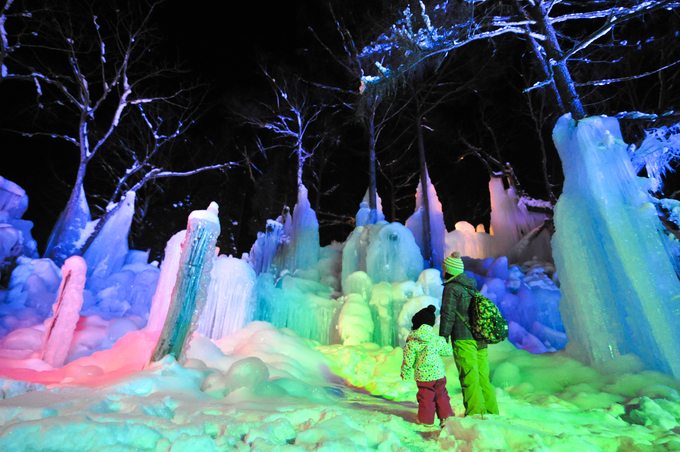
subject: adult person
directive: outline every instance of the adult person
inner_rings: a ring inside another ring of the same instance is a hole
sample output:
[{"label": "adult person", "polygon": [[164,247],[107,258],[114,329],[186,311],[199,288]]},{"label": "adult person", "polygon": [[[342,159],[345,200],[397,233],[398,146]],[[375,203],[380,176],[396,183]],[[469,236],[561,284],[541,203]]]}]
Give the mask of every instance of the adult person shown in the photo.
[{"label": "adult person", "polygon": [[465,416],[477,414],[499,414],[495,391],[489,380],[488,345],[480,341],[476,341],[467,327],[456,311],[470,324],[469,310],[472,294],[476,291],[477,285],[476,281],[464,273],[464,264],[458,251],[454,251],[442,264],[442,270],[444,278],[439,335],[447,339],[451,338],[455,363],[458,370],[465,409]]}]

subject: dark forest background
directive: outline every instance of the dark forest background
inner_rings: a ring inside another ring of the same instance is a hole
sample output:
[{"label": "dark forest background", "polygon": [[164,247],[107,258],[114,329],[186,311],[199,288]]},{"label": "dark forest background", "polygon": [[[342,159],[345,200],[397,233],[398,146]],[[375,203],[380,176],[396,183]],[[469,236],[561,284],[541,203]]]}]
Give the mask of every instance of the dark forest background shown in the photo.
[{"label": "dark forest background", "polygon": [[[272,103],[272,89],[261,68],[303,84],[317,104],[327,105],[312,129],[311,140],[324,135],[324,141],[307,163],[303,177],[320,222],[321,245],[345,240],[354,227],[353,218],[368,187],[367,135],[342,92],[359,90],[359,82],[342,68],[343,51],[335,20],[339,18],[361,48],[377,37],[409,2],[365,1],[320,2],[315,0],[247,2],[206,1],[191,3],[169,0],[160,4],[152,19],[158,41],[153,51],[155,61],[178,62],[184,71],[175,76],[199,86],[201,104],[195,122],[173,149],[170,165],[179,169],[230,161],[239,165],[184,178],[168,178],[146,186],[138,192],[137,216],[131,232],[130,247],[152,251],[152,258],[160,258],[168,238],[185,227],[188,214],[215,201],[219,204],[222,233],[218,243],[222,253],[238,255],[247,252],[268,219],[278,217],[285,206],[293,207],[296,199],[296,160],[288,148],[258,151],[257,140],[266,148],[276,139],[270,133],[244,123],[243,114],[257,114],[257,102]],[[439,102],[423,120],[425,147],[429,173],[443,207],[448,231],[459,221],[489,225],[490,209],[488,186],[491,169],[487,156],[511,168],[525,195],[549,201],[560,194],[562,179],[561,166],[550,136],[558,115],[546,90],[523,91],[541,79],[533,65],[528,42],[512,34],[470,44],[451,52],[437,68],[423,74],[423,79],[437,86],[423,101],[427,106]],[[35,222],[33,232],[41,252],[72,187],[77,158],[69,146],[46,137],[23,137],[14,130],[45,120],[35,112],[35,87],[28,83],[8,80],[0,84],[0,175],[20,185],[29,194],[30,206],[24,218]],[[680,59],[679,25],[677,9],[629,21],[593,45],[587,59],[573,59],[572,74],[576,82],[630,76],[655,70]],[[418,165],[412,95],[407,87],[388,99],[380,113],[388,117],[376,146],[378,166],[377,183],[386,220],[403,222],[414,212]],[[605,86],[577,87],[588,115],[635,111],[662,114],[678,108],[678,65],[651,75]],[[103,211],[112,183],[110,160],[95,161],[86,176],[87,195],[96,218]],[[662,120],[621,120],[622,130],[627,143],[640,143],[645,127],[665,125],[678,118],[671,115]],[[664,195],[675,198],[680,185],[672,175],[667,180]],[[34,6],[42,2],[24,2]]]}]

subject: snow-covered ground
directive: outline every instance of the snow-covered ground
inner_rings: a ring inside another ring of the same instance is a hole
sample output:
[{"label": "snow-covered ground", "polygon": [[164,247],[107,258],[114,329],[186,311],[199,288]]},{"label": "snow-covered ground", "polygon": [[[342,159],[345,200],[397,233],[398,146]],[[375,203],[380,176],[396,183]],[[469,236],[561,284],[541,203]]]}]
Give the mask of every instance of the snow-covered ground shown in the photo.
[{"label": "snow-covered ground", "polygon": [[[73,362],[56,372],[22,374],[26,381],[41,375],[41,383],[27,383],[5,378],[2,383],[0,450],[7,452],[22,451],[339,451],[473,451],[506,450],[559,451],[680,451],[680,382],[664,374],[642,370],[641,360],[629,354],[602,367],[588,367],[567,357],[566,351],[533,355],[506,342],[489,347],[492,378],[498,395],[500,416],[449,418],[444,429],[416,426],[415,382],[399,380],[402,348],[380,347],[373,344],[321,346],[286,329],[255,321],[235,333],[215,342],[195,334],[184,367],[168,357],[140,371],[132,371],[144,363],[127,358],[150,354],[154,342],[140,332],[131,332],[112,349]],[[461,417],[463,408],[455,366],[451,358],[444,358],[454,411]],[[15,377],[25,370],[13,369],[7,360],[0,373]],[[105,368],[107,374],[88,376],[88,364]]]}]

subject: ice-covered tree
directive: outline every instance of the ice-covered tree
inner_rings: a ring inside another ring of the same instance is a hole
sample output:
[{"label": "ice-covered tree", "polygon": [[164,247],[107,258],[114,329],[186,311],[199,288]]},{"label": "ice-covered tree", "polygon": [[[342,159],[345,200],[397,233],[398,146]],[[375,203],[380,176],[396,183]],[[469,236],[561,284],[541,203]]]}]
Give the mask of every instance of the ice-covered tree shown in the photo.
[{"label": "ice-covered tree", "polygon": [[270,131],[272,135],[264,140],[260,136],[256,137],[258,149],[265,155],[272,149],[290,149],[297,159],[296,170],[296,179],[298,188],[303,186],[303,173],[308,160],[313,156],[317,148],[322,145],[328,136],[324,130],[319,130],[316,123],[324,112],[329,106],[312,86],[305,83],[297,76],[290,74],[275,75],[262,66],[263,73],[271,90],[269,98],[258,102],[253,105],[247,105],[240,109],[234,109],[234,113],[246,124],[262,130]]},{"label": "ice-covered tree", "polygon": [[[375,92],[395,90],[407,79],[418,75],[426,65],[436,66],[456,49],[476,41],[492,39],[502,35],[513,34],[531,42],[535,62],[545,78],[531,88],[550,86],[555,91],[561,107],[577,118],[583,117],[585,113],[568,64],[582,57],[589,47],[608,35],[614,28],[631,20],[654,12],[676,8],[680,3],[670,0],[653,0],[641,2],[635,0],[617,1],[595,1],[563,2],[555,0],[516,0],[512,2],[488,2],[468,0],[460,2],[440,2],[427,6],[421,0],[418,9],[407,7],[389,29],[362,50],[361,57],[374,59],[376,63],[373,72],[364,77],[367,88]],[[587,80],[590,85],[599,85],[616,82],[616,80]]]}]

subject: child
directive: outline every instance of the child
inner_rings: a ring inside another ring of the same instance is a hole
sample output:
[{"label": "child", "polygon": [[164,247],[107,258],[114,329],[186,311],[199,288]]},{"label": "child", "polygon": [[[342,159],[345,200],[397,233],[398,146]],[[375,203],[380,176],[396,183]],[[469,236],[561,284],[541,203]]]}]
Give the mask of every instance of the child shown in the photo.
[{"label": "child", "polygon": [[440,420],[440,427],[444,426],[446,418],[454,415],[450,404],[450,400],[446,387],[446,378],[443,363],[440,356],[452,356],[452,348],[443,337],[438,336],[432,328],[435,322],[435,306],[431,305],[416,313],[412,319],[412,331],[409,335],[405,346],[401,374],[402,379],[410,378],[413,373],[419,390],[417,395],[418,405],[418,424],[433,425],[435,412]]}]

